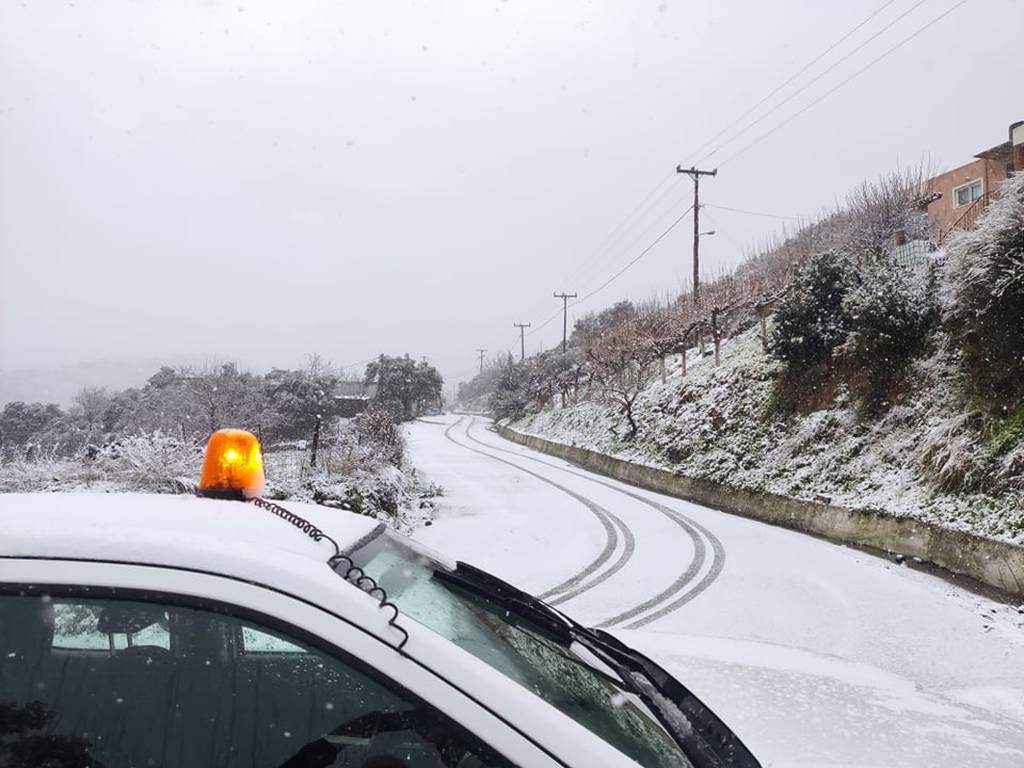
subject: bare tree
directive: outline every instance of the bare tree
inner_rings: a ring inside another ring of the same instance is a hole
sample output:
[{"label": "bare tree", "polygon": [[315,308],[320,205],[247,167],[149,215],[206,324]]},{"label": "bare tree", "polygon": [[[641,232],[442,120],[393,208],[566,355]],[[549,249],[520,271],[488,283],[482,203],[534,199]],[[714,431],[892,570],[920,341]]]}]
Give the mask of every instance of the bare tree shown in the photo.
[{"label": "bare tree", "polygon": [[866,181],[857,186],[847,197],[846,208],[842,216],[846,226],[843,250],[860,263],[879,259],[891,246],[898,232],[910,239],[922,239],[928,234],[925,207],[930,198],[927,186],[928,173],[923,165],[894,170],[873,181]]},{"label": "bare tree", "polygon": [[312,353],[305,356],[305,371],[309,378],[314,379],[335,374],[330,361],[325,360],[319,353]]},{"label": "bare tree", "polygon": [[714,347],[714,366],[720,366],[720,349],[723,336],[728,332],[730,317],[738,307],[749,304],[752,294],[750,281],[733,277],[720,278],[709,286],[702,297]]},{"label": "bare tree", "polygon": [[101,424],[103,416],[111,402],[111,396],[107,389],[98,387],[85,387],[78,391],[73,398],[72,414],[82,419],[86,424],[90,433]]},{"label": "bare tree", "polygon": [[617,404],[630,426],[625,439],[633,439],[638,431],[634,410],[636,400],[652,379],[661,351],[658,340],[666,335],[669,314],[660,308],[642,307],[632,316],[612,328],[592,336],[583,336],[583,354],[588,363],[592,378],[606,398]]},{"label": "bare tree", "polygon": [[704,319],[701,306],[693,302],[691,293],[683,293],[669,308],[665,332],[656,342],[661,355],[680,354],[681,375],[685,376],[687,372],[687,362],[686,358],[691,338],[696,339],[697,334],[704,324]]}]

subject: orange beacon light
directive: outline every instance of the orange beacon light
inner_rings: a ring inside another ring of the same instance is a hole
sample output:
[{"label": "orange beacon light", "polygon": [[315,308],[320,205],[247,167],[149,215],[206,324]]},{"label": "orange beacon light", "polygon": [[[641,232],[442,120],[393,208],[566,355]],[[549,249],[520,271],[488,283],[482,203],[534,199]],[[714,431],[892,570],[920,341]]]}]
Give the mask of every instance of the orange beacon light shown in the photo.
[{"label": "orange beacon light", "polygon": [[222,429],[213,433],[207,444],[198,492],[200,496],[231,499],[250,499],[259,496],[263,491],[265,481],[261,448],[258,439],[248,431],[236,429]]}]

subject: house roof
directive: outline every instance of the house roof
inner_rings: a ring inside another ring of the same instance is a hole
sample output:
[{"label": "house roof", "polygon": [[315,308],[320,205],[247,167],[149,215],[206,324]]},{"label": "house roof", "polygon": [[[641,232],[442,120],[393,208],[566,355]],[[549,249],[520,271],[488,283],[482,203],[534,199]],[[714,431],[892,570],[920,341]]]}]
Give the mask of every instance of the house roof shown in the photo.
[{"label": "house roof", "polygon": [[337,383],[334,392],[335,399],[352,399],[365,400],[376,398],[378,388],[376,383],[372,383],[366,384],[360,381],[342,381]]},{"label": "house roof", "polygon": [[1012,146],[1009,140],[987,150],[976,154],[975,157],[980,159],[995,160],[1009,160],[1012,156]]}]

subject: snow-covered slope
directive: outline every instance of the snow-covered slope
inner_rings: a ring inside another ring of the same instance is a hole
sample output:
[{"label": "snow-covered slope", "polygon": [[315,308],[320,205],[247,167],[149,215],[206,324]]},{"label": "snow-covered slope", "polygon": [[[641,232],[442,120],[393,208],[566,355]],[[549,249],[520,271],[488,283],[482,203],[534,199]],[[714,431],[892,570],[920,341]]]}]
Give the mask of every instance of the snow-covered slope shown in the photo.
[{"label": "snow-covered slope", "polygon": [[[614,405],[586,399],[564,408],[549,409],[509,424],[518,431],[741,488],[805,498],[825,496],[838,505],[907,515],[957,529],[1024,544],[1024,490],[1004,484],[997,490],[982,483],[972,491],[940,490],[933,470],[936,444],[949,453],[965,438],[955,430],[965,417],[956,366],[940,353],[915,363],[904,391],[879,414],[867,416],[860,412],[854,399],[841,390],[831,406],[805,414],[786,414],[778,405],[776,364],[763,353],[755,328],[723,345],[721,366],[715,367],[711,358],[697,359],[692,349],[686,377],[672,367],[665,383],[657,379],[641,394],[636,407],[638,436],[626,441],[627,424]],[[965,445],[963,451],[984,454],[985,445]]]}]

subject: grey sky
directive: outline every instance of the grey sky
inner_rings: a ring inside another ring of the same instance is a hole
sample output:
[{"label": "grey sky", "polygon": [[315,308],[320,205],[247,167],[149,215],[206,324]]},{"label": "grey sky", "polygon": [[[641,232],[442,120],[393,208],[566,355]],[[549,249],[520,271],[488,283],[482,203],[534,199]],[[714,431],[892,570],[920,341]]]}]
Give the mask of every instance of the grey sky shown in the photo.
[{"label": "grey sky", "polygon": [[[552,289],[588,292],[627,262],[689,204],[689,181],[669,176],[676,163],[702,159],[692,151],[885,2],[728,0],[709,2],[253,2],[94,3],[77,1],[0,4],[0,369],[90,361],[217,356],[257,368],[300,365],[305,354],[317,351],[340,366],[383,352],[428,355],[450,380],[471,375],[477,346],[496,351],[516,347],[515,319],[539,323],[558,309]],[[1024,117],[1020,47],[1024,23],[1021,0],[972,0],[722,169],[702,186],[707,203],[787,215],[813,214],[865,177],[928,158],[938,169],[966,162],[973,153],[1004,140],[1008,123]],[[894,27],[706,162],[719,163],[954,4],[955,0],[925,0]],[[574,312],[596,309],[622,296],[641,298],[677,290],[689,271],[690,226],[687,221],[620,279]],[[707,273],[735,264],[741,249],[779,230],[783,222],[709,208],[707,226],[720,232],[702,243]],[[793,86],[798,86],[915,4],[916,0],[897,0]],[[665,178],[654,210],[603,251],[609,233]],[[560,339],[560,323],[554,322],[528,339],[530,351]]]}]

